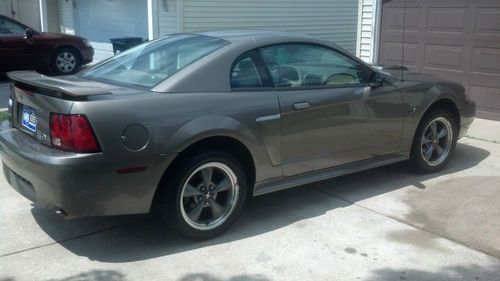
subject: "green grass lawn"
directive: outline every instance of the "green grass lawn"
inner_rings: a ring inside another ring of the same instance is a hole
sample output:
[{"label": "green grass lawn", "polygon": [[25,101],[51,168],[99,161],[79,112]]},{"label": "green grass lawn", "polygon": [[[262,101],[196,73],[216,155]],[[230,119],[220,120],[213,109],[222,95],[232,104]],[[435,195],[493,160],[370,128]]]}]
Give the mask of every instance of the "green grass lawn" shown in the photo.
[{"label": "green grass lawn", "polygon": [[0,122],[7,120],[8,120],[10,115],[9,114],[7,111],[2,111],[4,112],[0,112]]}]

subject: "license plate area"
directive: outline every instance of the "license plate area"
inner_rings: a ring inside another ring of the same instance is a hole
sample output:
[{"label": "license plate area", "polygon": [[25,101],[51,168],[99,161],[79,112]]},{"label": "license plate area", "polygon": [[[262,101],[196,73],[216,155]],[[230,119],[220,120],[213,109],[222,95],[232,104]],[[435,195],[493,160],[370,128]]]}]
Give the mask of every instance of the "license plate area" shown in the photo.
[{"label": "license plate area", "polygon": [[37,129],[37,125],[38,121],[36,112],[34,108],[22,104],[21,107],[22,108],[21,115],[21,124],[24,130],[27,130],[28,132],[35,133]]}]

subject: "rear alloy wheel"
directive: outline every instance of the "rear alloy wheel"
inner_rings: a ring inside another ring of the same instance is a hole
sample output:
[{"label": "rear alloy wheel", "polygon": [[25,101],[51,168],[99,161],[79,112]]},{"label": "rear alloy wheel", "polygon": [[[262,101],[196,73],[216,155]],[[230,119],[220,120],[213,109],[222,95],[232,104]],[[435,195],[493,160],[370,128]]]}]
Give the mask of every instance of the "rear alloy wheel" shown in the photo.
[{"label": "rear alloy wheel", "polygon": [[167,188],[165,201],[168,223],[181,234],[191,239],[198,240],[207,239],[215,236],[227,229],[235,220],[242,208],[245,200],[247,187],[245,174],[240,164],[231,156],[221,152],[208,152],[192,158],[179,167]]},{"label": "rear alloy wheel", "polygon": [[419,171],[429,173],[441,170],[449,160],[456,144],[456,124],[455,120],[451,114],[444,110],[437,110],[425,116],[415,135],[411,156],[411,159],[413,163]]},{"label": "rear alloy wheel", "polygon": [[181,195],[179,199],[180,210],[183,218],[188,225],[199,230],[210,230],[216,228],[224,223],[233,211],[239,196],[238,190],[239,188],[236,175],[228,166],[223,163],[217,162],[211,162],[202,165],[192,172],[182,187]]},{"label": "rear alloy wheel", "polygon": [[80,67],[80,62],[79,57],[76,52],[70,49],[64,48],[56,51],[53,58],[52,66],[55,71],[59,74],[72,74],[76,72]]}]

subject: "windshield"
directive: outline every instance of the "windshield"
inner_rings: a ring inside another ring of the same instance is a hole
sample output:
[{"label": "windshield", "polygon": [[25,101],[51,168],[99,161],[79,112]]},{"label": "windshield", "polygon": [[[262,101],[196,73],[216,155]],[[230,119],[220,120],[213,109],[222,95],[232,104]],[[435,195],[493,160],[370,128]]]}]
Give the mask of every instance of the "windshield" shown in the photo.
[{"label": "windshield", "polygon": [[188,65],[200,59],[210,53],[230,43],[219,38],[200,35],[186,34],[180,35],[175,35],[143,44],[119,54],[102,64],[96,66],[83,73],[82,76],[86,78],[128,85],[147,87],[149,88],[153,87]]}]

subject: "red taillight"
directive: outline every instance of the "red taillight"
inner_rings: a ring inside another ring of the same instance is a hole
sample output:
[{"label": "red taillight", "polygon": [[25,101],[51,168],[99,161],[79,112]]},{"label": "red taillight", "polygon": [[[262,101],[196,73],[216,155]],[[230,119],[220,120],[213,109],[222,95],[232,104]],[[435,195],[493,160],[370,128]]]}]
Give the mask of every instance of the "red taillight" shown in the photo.
[{"label": "red taillight", "polygon": [[87,119],[84,115],[71,115],[51,113],[50,120],[51,141],[53,146],[63,150],[77,152],[99,152],[100,150],[97,141],[90,125]]}]

